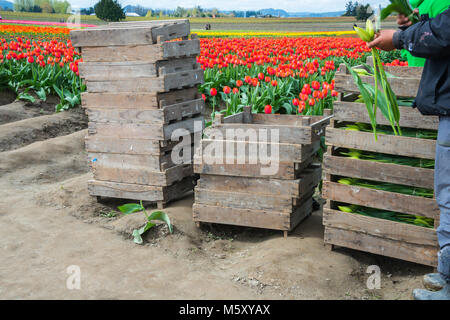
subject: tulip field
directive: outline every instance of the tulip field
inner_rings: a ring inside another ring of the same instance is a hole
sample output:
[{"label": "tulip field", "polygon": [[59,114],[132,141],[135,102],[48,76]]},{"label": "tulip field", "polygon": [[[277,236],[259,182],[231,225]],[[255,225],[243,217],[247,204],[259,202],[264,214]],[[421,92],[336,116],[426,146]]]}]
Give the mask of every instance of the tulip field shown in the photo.
[{"label": "tulip field", "polygon": [[[361,63],[370,51],[362,40],[352,36],[352,32],[342,32],[338,33],[328,32],[319,33],[313,36],[294,36],[288,33],[263,37],[257,34],[248,33],[244,36],[237,36],[232,32],[222,32],[214,36],[201,37],[201,54],[198,58],[198,62],[205,71],[205,82],[199,89],[203,97],[212,109],[212,117],[216,111],[229,115],[241,111],[244,105],[251,105],[254,112],[317,115],[322,114],[325,108],[331,108],[337,93],[334,89],[334,73],[341,62],[345,61],[353,65]],[[80,94],[86,87],[79,77],[78,64],[82,60],[80,54],[73,48],[69,39],[69,27],[50,23],[44,24],[31,21],[12,21],[0,23],[0,87],[14,91],[20,99],[31,100],[39,99],[45,100],[48,95],[58,95],[61,101],[56,107],[56,112],[77,106],[80,102]],[[394,54],[382,58],[386,62],[396,65],[405,65]]]}]

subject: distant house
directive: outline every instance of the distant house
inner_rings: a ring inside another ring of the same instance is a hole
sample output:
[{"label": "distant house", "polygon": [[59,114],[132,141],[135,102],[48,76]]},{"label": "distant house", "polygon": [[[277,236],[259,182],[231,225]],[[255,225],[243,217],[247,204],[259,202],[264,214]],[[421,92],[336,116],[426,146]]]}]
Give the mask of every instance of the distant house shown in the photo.
[{"label": "distant house", "polygon": [[140,17],[140,15],[134,12],[126,12],[125,14],[126,16],[135,17]]}]

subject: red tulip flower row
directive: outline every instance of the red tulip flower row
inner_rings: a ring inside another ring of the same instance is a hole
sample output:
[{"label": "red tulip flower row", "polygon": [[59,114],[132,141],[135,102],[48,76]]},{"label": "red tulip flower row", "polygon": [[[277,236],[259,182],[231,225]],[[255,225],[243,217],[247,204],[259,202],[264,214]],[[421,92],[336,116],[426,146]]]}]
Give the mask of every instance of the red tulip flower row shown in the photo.
[{"label": "red tulip flower row", "polygon": [[[321,114],[324,108],[330,108],[333,100],[338,95],[334,88],[334,71],[340,59],[361,59],[369,50],[364,42],[356,38],[321,37],[322,38],[211,38],[201,39],[201,53],[197,60],[205,72],[205,83],[199,90],[204,93],[210,93],[205,99],[213,100],[214,106],[223,102],[227,106],[226,114],[240,111],[243,105],[248,104],[252,105],[255,112],[267,112],[269,104],[271,113],[288,113]],[[209,91],[215,88],[214,95]],[[233,95],[240,95],[237,99]]]}]

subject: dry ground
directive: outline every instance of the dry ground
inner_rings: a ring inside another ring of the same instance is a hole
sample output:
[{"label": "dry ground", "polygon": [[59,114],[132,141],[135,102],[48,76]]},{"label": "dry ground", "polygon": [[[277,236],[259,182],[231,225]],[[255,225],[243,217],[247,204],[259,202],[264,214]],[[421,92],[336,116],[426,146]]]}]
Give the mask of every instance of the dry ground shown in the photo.
[{"label": "dry ground", "polygon": [[[90,177],[84,146],[86,119],[80,110],[51,115],[47,104],[26,104],[22,102],[13,102],[11,97],[3,96],[0,100],[4,104],[0,109],[0,196],[0,299],[410,299],[412,287],[421,287],[421,276],[431,268],[374,255],[343,249],[330,252],[323,246],[323,230],[320,211],[316,212],[284,239],[281,232],[219,225],[207,225],[198,230],[191,219],[192,195],[173,203],[166,209],[175,227],[175,232],[169,235],[164,225],[159,225],[150,231],[143,246],[132,243],[130,231],[144,223],[143,215],[120,216],[115,207],[128,201],[114,201],[99,203],[87,194],[87,181]],[[66,289],[66,267],[77,264],[81,270],[81,290]],[[374,264],[380,266],[382,273],[381,290],[368,290],[366,268]]]}]

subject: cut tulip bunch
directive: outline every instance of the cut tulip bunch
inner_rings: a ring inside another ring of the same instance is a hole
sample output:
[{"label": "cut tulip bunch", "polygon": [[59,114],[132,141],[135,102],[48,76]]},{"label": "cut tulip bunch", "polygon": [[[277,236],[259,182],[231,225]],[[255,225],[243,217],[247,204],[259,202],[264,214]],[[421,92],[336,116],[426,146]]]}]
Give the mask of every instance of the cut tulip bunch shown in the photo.
[{"label": "cut tulip bunch", "polygon": [[[401,130],[399,125],[400,115],[397,99],[387,79],[387,76],[380,58],[380,55],[377,48],[371,48],[374,64],[373,72],[374,82],[375,86],[362,82],[360,75],[372,75],[366,70],[354,70],[347,63],[347,68],[352,75],[360,91],[368,112],[375,137],[377,140],[376,129],[377,125],[376,120],[377,107],[380,107],[383,114],[390,124],[395,135],[401,135]],[[370,19],[366,21],[366,28],[364,29],[355,26],[354,28],[359,37],[364,41],[369,42],[374,39],[375,31],[372,21]],[[380,90],[380,84],[382,90]]]},{"label": "cut tulip bunch", "polygon": [[404,14],[403,15],[408,18],[408,19],[412,24],[417,23],[420,19],[419,15],[415,12],[414,11],[410,4],[408,0],[390,0],[391,4],[389,5],[381,11],[381,15],[380,16],[381,20],[385,19],[390,15],[394,13]]}]

